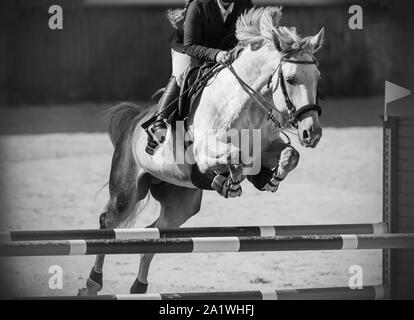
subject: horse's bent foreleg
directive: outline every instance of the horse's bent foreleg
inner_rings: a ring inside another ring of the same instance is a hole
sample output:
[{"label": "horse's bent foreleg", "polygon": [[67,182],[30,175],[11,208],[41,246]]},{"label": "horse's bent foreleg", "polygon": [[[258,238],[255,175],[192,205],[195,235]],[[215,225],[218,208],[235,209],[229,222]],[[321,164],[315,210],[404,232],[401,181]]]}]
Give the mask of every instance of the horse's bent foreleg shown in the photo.
[{"label": "horse's bent foreleg", "polygon": [[196,155],[197,164],[201,172],[211,171],[216,174],[212,182],[211,187],[215,190],[222,196],[226,198],[232,198],[241,196],[242,190],[240,184],[244,178],[242,174],[242,152],[238,147],[231,143],[224,142],[219,140],[215,140],[208,144],[207,147],[199,149]]},{"label": "horse's bent foreleg", "polygon": [[282,150],[277,168],[274,170],[270,179],[264,188],[265,191],[276,192],[278,189],[280,182],[284,180],[290,171],[296,168],[299,160],[299,153],[293,147],[289,146]]},{"label": "horse's bent foreleg", "polygon": [[[200,209],[202,194],[202,190],[185,188],[166,183],[161,183],[160,185],[151,185],[151,193],[156,200],[160,202],[161,206],[160,216],[155,223],[155,227],[160,228],[171,228],[178,227],[185,223],[189,218],[197,213]],[[134,294],[146,292],[148,284],[148,274],[151,262],[155,254],[142,254],[137,278],[131,288],[130,293]]]},{"label": "horse's bent foreleg", "polygon": [[281,181],[285,179],[289,172],[295,169],[299,161],[300,156],[297,150],[291,146],[283,143],[281,143],[264,152],[262,156],[263,161],[261,170],[259,174],[254,176],[249,176],[248,179],[258,190],[265,191],[276,192]]},{"label": "horse's bent foreleg", "polygon": [[281,153],[280,155],[279,164],[277,168],[276,175],[276,177],[282,180],[287,176],[289,172],[295,169],[298,164],[300,157],[300,156],[297,150],[291,146],[287,146],[289,147],[284,148]]},{"label": "horse's bent foreleg", "polygon": [[203,172],[208,170],[218,172],[228,171],[227,168],[229,166],[237,166],[242,162],[241,155],[241,150],[237,147],[232,144],[219,141],[215,141],[215,143],[211,143],[207,148],[200,150],[196,157],[197,163],[201,171]]}]

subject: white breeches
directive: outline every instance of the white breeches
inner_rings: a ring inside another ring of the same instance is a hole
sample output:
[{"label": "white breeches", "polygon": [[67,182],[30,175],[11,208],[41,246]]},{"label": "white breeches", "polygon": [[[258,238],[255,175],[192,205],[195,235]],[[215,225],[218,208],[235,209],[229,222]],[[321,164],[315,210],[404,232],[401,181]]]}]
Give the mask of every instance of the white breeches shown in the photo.
[{"label": "white breeches", "polygon": [[186,54],[181,53],[171,49],[172,67],[172,74],[176,79],[177,83],[181,88],[181,85],[184,79],[185,74],[188,69],[196,66],[200,64],[198,60],[198,59],[193,58]]}]

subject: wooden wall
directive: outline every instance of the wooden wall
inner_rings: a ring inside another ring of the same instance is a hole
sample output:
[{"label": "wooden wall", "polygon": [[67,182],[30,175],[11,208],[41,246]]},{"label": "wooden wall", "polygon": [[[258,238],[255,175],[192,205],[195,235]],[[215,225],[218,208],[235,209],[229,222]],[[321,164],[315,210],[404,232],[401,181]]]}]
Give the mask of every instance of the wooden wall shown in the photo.
[{"label": "wooden wall", "polygon": [[[156,89],[164,85],[170,74],[170,64],[168,38],[172,31],[165,17],[166,7],[162,6],[116,5],[85,5],[82,0],[65,1],[61,0],[15,0],[3,13],[7,12],[6,26],[0,32],[0,103],[4,105],[64,103],[83,101],[147,100]],[[322,86],[325,93],[330,96],[359,96],[381,94],[385,78],[391,80],[401,77],[407,69],[403,59],[394,58],[407,51],[404,47],[406,42],[394,17],[386,6],[376,4],[364,12],[365,30],[353,31],[348,28],[348,6],[340,5],[311,7],[285,6],[284,24],[297,26],[304,34],[315,33],[325,25],[327,38],[324,49],[319,53],[320,67],[323,74]],[[64,11],[64,29],[56,31],[48,30],[48,7],[52,4],[60,4]]]}]

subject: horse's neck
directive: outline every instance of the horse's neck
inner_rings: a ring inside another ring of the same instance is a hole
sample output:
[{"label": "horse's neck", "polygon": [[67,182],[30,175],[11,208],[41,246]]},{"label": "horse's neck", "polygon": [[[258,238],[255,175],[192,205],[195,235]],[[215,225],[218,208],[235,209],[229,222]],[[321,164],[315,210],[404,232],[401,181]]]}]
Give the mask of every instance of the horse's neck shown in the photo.
[{"label": "horse's neck", "polygon": [[[195,112],[194,117],[199,119],[196,123],[200,127],[193,129],[210,130],[223,130],[227,131],[233,129],[239,130],[244,129],[263,129],[267,132],[271,123],[267,118],[267,112],[258,106],[256,101],[246,93],[236,78],[228,69],[224,69],[218,75],[213,82],[206,87],[199,101],[199,106]],[[233,64],[234,69],[240,78],[259,93],[265,87],[277,63],[280,56],[275,50],[264,46],[258,50],[254,51],[247,48],[243,51],[239,57]]]},{"label": "horse's neck", "polygon": [[258,91],[266,84],[269,77],[273,70],[275,65],[280,57],[279,53],[267,46],[264,46],[258,50],[253,51],[249,48],[245,49],[237,60],[233,64],[235,70],[238,75],[248,84],[254,89]]},{"label": "horse's neck", "polygon": [[[262,93],[268,82],[270,77],[274,70],[280,58],[279,53],[267,47],[264,47],[254,52],[247,48],[239,58],[235,61],[233,65],[236,72],[242,79],[258,93]],[[239,93],[240,100],[233,107],[234,118],[229,128],[248,129],[263,129],[267,130],[269,126],[268,115],[266,111],[250,96],[245,93],[233,74],[228,73],[232,79],[232,82],[236,82],[236,86],[240,92]],[[271,95],[267,94],[265,98],[272,100]]]}]

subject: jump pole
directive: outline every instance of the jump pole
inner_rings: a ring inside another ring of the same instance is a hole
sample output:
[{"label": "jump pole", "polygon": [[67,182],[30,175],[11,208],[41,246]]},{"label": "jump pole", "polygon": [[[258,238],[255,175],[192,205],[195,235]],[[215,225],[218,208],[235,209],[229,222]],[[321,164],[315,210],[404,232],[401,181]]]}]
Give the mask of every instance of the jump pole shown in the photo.
[{"label": "jump pole", "polygon": [[347,287],[319,288],[305,289],[277,290],[249,291],[217,292],[177,293],[131,294],[108,295],[88,296],[84,297],[80,296],[64,296],[25,298],[20,298],[19,300],[23,299],[46,300],[378,300],[386,298],[385,294],[386,290],[381,286],[367,286],[360,289],[351,289]]},{"label": "jump pole", "polygon": [[90,230],[55,230],[33,231],[20,231],[0,232],[0,242],[15,241],[37,241],[60,240],[89,240],[93,239],[112,240],[142,239],[177,238],[202,237],[231,237],[254,236],[260,237],[271,236],[296,235],[330,235],[353,234],[383,234],[388,232],[386,223],[377,223],[373,224],[342,224],[320,225],[293,225],[271,226],[249,226],[227,227],[194,227],[172,228],[156,228],[122,229]]},{"label": "jump pole", "polygon": [[180,253],[223,252],[281,251],[324,250],[382,249],[387,248],[391,249],[406,248],[414,248],[414,233],[407,234],[365,235],[345,235],[293,236],[253,237],[232,237],[157,239],[119,240],[77,240],[42,242],[12,242],[0,245],[0,256],[46,256],[79,255],[113,254]]}]

